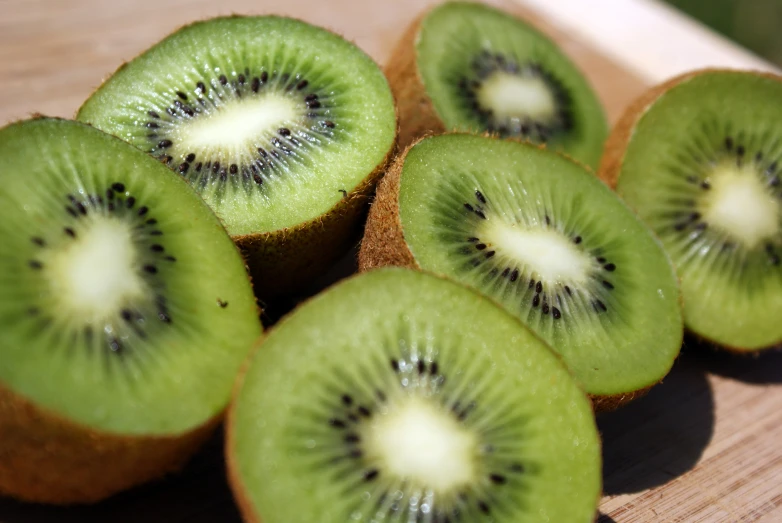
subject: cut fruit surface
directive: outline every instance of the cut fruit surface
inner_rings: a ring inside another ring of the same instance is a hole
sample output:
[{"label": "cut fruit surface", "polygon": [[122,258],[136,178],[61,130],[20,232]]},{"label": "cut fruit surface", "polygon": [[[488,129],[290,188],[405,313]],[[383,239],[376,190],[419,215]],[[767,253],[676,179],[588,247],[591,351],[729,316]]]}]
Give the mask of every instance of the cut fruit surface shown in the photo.
[{"label": "cut fruit surface", "polygon": [[119,137],[167,163],[189,181],[221,219],[232,236],[268,232],[309,221],[328,211],[342,199],[340,188],[350,193],[382,162],[393,145],[396,121],[390,90],[379,68],[359,49],[332,33],[299,21],[277,17],[231,17],[196,23],[176,32],[116,72],[79,110],[78,118]]},{"label": "cut fruit surface", "polygon": [[608,129],[600,102],[580,72],[553,42],[523,21],[492,7],[471,2],[446,2],[424,15],[400,43],[387,68],[387,74],[400,105],[401,145],[405,146],[430,130],[489,132],[547,144],[552,149],[566,152],[583,163],[596,167]]},{"label": "cut fruit surface", "polygon": [[[627,395],[654,385],[668,372],[681,346],[682,326],[679,293],[671,264],[653,235],[605,185],[578,165],[562,157],[527,144],[466,135],[447,135],[425,139],[411,148],[382,182],[372,209],[359,258],[361,269],[390,263],[412,266],[454,278],[492,297],[546,340],[562,357],[589,394],[602,397]],[[406,252],[406,256],[390,255],[389,250]]]},{"label": "cut fruit surface", "polygon": [[400,269],[383,269],[349,279],[306,303],[276,326],[263,342],[239,384],[229,417],[227,445],[231,483],[246,520],[276,523],[368,521],[591,522],[594,518],[601,483],[599,441],[589,402],[553,352],[521,323],[485,298],[457,284],[422,273]]},{"label": "cut fruit surface", "polygon": [[374,184],[393,151],[396,137],[396,115],[390,87],[377,65],[357,47],[329,31],[292,19],[271,16],[217,18],[185,26],[118,70],[83,104],[76,117],[127,141],[162,161],[186,179],[220,218],[230,234],[247,253],[255,282],[267,291],[304,284],[350,247]]},{"label": "cut fruit surface", "polygon": [[0,132],[0,155],[3,159],[0,234],[0,384],[26,400],[62,418],[95,431],[128,435],[176,435],[193,429],[219,415],[227,404],[234,375],[260,332],[255,302],[240,255],[212,213],[182,181],[154,160],[114,138],[83,125],[63,121],[42,119],[10,126]]},{"label": "cut fruit surface", "polygon": [[676,266],[681,282],[686,326],[698,335],[736,350],[753,350],[776,345],[782,341],[782,324],[777,320],[782,312],[782,189],[779,184],[782,161],[782,82],[779,77],[734,71],[704,71],[686,75],[656,89],[642,106],[625,115],[613,139],[619,146],[608,149],[601,176],[616,181],[616,190],[659,237]]}]

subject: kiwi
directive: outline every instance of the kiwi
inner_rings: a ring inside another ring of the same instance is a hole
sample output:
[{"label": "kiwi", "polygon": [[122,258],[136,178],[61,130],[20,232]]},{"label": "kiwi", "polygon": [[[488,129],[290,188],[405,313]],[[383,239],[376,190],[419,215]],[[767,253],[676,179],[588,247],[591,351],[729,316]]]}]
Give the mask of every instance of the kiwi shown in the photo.
[{"label": "kiwi", "polygon": [[681,76],[648,91],[622,116],[607,145],[599,174],[618,192],[658,236],[676,266],[682,289],[685,326],[695,334],[734,351],[755,351],[782,343],[782,267],[779,260],[782,255],[782,188],[780,184],[782,166],[782,76],[727,70],[700,70]]},{"label": "kiwi", "polygon": [[182,180],[158,162],[122,141],[80,123],[41,118],[13,124],[1,130],[0,209],[0,368],[0,493],[30,501],[61,504],[93,502],[178,468],[215,428],[228,402],[235,376],[261,330],[254,296],[240,254],[208,207]]},{"label": "kiwi", "polygon": [[273,523],[340,523],[348,521],[495,522],[593,522],[601,485],[600,446],[590,403],[553,352],[536,336],[498,306],[463,286],[419,272],[391,267],[348,279],[304,304],[272,329],[248,364],[236,390],[228,418],[227,452],[231,485],[246,521]]},{"label": "kiwi", "polygon": [[264,298],[301,290],[357,241],[373,187],[395,149],[396,113],[389,85],[378,66],[356,46],[325,30],[297,20],[273,16],[255,17],[234,16],[203,21],[184,27],[116,71],[82,106],[76,117],[125,140],[152,155],[181,174],[207,202],[246,255],[257,292]]},{"label": "kiwi", "polygon": [[552,41],[523,21],[492,7],[476,3],[453,1],[439,5],[414,22],[399,42],[386,68],[386,73],[399,106],[400,118],[400,146],[405,147],[427,133],[448,131],[489,132],[504,137],[515,137],[538,143],[546,143],[552,149],[564,152],[590,166],[597,167],[608,128],[605,115],[598,99],[581,73]]},{"label": "kiwi", "polygon": [[454,134],[422,139],[399,158],[378,188],[377,198],[371,209],[359,255],[359,266],[362,271],[389,264],[423,269],[458,280],[495,299],[550,344],[559,353],[600,410],[615,408],[640,394],[665,377],[680,349],[683,330],[678,287],[671,263],[648,229],[599,179],[571,160],[529,144],[463,134]]}]

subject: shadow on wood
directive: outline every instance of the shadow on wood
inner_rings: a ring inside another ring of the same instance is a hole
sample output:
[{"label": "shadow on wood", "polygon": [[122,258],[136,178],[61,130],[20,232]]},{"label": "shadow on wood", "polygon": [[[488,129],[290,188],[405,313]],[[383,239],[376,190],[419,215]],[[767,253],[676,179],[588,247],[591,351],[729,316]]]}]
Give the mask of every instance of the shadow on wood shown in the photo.
[{"label": "shadow on wood", "polygon": [[710,373],[751,384],[782,384],[782,349],[771,349],[752,354],[743,355],[728,352],[707,342],[706,342],[688,336],[683,349],[683,356]]},{"label": "shadow on wood", "polygon": [[617,523],[613,518],[601,512],[598,516],[596,523]]},{"label": "shadow on wood", "polygon": [[680,358],[671,372],[660,385],[653,388],[648,395],[614,412],[598,415],[598,424],[603,440],[604,474],[604,492],[608,495],[632,493],[661,485],[685,473],[695,466],[711,439],[715,423],[713,394],[705,373],[702,369],[687,358]]},{"label": "shadow on wood", "polygon": [[140,487],[116,496],[93,506],[63,508],[24,504],[0,497],[0,523],[147,523],[242,523],[226,481],[223,455],[223,439],[221,430],[180,474],[173,475],[161,481]]}]

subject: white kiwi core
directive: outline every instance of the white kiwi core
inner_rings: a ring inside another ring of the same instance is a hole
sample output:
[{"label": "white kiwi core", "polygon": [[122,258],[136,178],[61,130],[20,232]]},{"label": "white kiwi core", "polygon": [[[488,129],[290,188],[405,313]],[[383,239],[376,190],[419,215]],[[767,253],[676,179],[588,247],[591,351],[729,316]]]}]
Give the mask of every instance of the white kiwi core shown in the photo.
[{"label": "white kiwi core", "polygon": [[80,229],[77,237],[65,243],[55,251],[45,265],[52,295],[59,304],[61,310],[67,311],[74,316],[98,322],[112,317],[128,302],[143,298],[146,290],[144,281],[137,266],[137,255],[131,228],[122,221],[100,216]]},{"label": "white kiwi core", "polygon": [[248,149],[252,149],[252,155],[256,155],[254,146],[262,141],[266,142],[281,128],[299,121],[302,116],[302,104],[297,100],[283,94],[271,92],[264,96],[248,98],[243,100],[236,100],[219,106],[213,111],[192,119],[188,124],[175,127],[177,148],[208,157],[222,156],[238,158],[244,156]]},{"label": "white kiwi core", "polygon": [[751,164],[739,167],[731,163],[723,163],[716,167],[710,178],[711,190],[705,195],[700,203],[701,213],[709,225],[727,234],[736,241],[751,249],[761,243],[766,239],[777,235],[779,227],[779,206],[757,175],[755,166]]},{"label": "white kiwi core", "polygon": [[544,228],[529,228],[495,219],[486,221],[479,237],[487,239],[487,250],[493,249],[531,268],[538,276],[540,281],[553,284],[566,282],[576,284],[587,282],[594,262],[570,240],[557,231]]},{"label": "white kiwi core", "polygon": [[495,72],[482,83],[477,96],[478,102],[483,108],[491,110],[493,115],[497,119],[509,119],[513,118],[539,120],[546,120],[555,115],[557,108],[557,103],[550,89],[542,78],[536,76],[524,77],[503,72]]},{"label": "white kiwi core", "polygon": [[478,443],[476,435],[459,424],[453,415],[424,398],[408,397],[399,401],[367,427],[366,441],[373,458],[382,464],[383,471],[418,484],[425,485],[436,493],[449,493],[475,481]]}]

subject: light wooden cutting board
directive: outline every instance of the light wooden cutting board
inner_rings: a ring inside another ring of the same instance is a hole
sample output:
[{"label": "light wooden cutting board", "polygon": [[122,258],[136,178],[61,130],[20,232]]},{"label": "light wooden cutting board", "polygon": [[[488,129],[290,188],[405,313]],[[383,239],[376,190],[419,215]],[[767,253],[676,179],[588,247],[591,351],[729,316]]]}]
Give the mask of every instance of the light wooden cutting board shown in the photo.
[{"label": "light wooden cutting board", "polygon": [[[645,398],[598,420],[604,443],[604,492],[600,522],[782,522],[782,352],[766,354],[758,358],[735,358],[689,343],[671,374]],[[141,0],[133,2],[111,2],[107,0],[0,0],[0,124],[36,113],[70,117],[86,97],[114,69],[179,26],[193,20],[220,14],[287,14],[331,28],[357,43],[382,65],[406,24],[433,1],[405,0],[389,1],[241,0]],[[182,473],[157,484],[139,488],[94,507],[62,509],[24,505],[0,498],[0,523],[195,522],[236,522],[240,521],[224,479],[221,442],[219,435]],[[506,2],[503,6],[533,19],[545,31],[554,36],[568,54],[582,67],[602,98],[611,122],[646,86],[642,79],[615,63],[589,45],[553,28],[551,22]]]}]

